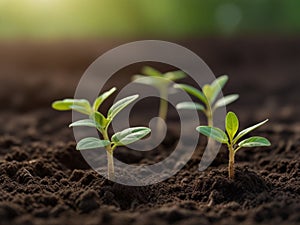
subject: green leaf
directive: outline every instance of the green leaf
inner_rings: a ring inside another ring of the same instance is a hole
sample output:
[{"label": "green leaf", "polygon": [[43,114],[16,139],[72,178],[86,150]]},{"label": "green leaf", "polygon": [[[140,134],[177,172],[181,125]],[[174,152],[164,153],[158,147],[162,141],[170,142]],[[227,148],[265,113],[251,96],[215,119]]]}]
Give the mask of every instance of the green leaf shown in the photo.
[{"label": "green leaf", "polygon": [[104,116],[104,115],[99,112],[94,112],[91,117],[92,117],[92,118],[98,126],[98,127],[103,128],[105,127],[107,123],[107,119]]},{"label": "green leaf", "polygon": [[92,137],[88,137],[83,139],[78,142],[76,148],[77,150],[81,150],[94,149],[104,147],[109,145],[110,143],[110,141],[106,140],[101,140],[97,138]]},{"label": "green leaf", "polygon": [[142,69],[142,73],[148,76],[155,77],[162,77],[162,73],[161,73],[157,70],[151,67],[147,66]]},{"label": "green leaf", "polygon": [[255,136],[253,137],[251,137],[242,141],[237,145],[240,147],[255,147],[270,146],[271,144],[269,140],[263,137]]},{"label": "green leaf", "polygon": [[228,76],[226,75],[224,75],[219,77],[214,81],[213,81],[211,85],[210,85],[212,89],[211,97],[211,101],[212,103],[214,102],[228,80]]},{"label": "green leaf", "polygon": [[174,71],[168,72],[164,74],[164,78],[174,81],[185,78],[186,76],[186,74],[182,71],[178,70],[180,71]]},{"label": "green leaf", "polygon": [[228,79],[228,76],[224,75],[220,77],[213,81],[211,85],[207,84],[203,86],[202,90],[208,101],[211,104],[215,101],[217,97],[226,83]]},{"label": "green leaf", "polygon": [[238,130],[239,126],[239,121],[235,113],[231,112],[228,112],[226,116],[226,122],[225,120],[227,134],[228,134],[230,141],[232,141],[234,137]]},{"label": "green leaf", "polygon": [[96,99],[93,104],[93,107],[94,111],[98,111],[99,108],[102,103],[111,95],[117,90],[114,86],[113,88],[112,88],[108,91],[105,92],[98,97]]},{"label": "green leaf", "polygon": [[133,77],[133,81],[137,83],[146,84],[146,85],[153,86],[159,89],[164,88],[166,89],[168,84],[171,82],[167,79],[160,77],[149,77],[141,75],[134,75]]},{"label": "green leaf", "polygon": [[67,110],[71,110],[71,107],[74,103],[74,99],[66,99],[62,100],[58,100],[53,102],[52,104],[52,108],[56,110],[62,111]]},{"label": "green leaf", "polygon": [[113,119],[119,112],[135,100],[140,96],[138,95],[131,95],[133,96],[129,96],[118,101],[114,104],[111,107],[108,112],[108,116],[107,116],[109,120]]},{"label": "green leaf", "polygon": [[189,94],[194,96],[198,98],[201,101],[206,104],[207,104],[207,100],[204,94],[199,90],[189,85],[183,84],[176,84],[175,83],[174,88],[179,88],[183,90]]},{"label": "green leaf", "polygon": [[233,143],[234,144],[242,137],[250,132],[266,123],[269,120],[267,119],[261,122],[246,129],[245,129],[238,133],[238,135],[234,138]]},{"label": "green leaf", "polygon": [[214,107],[215,109],[218,108],[223,107],[235,101],[239,98],[239,95],[237,94],[231,94],[233,95],[228,95],[220,99],[215,103]]},{"label": "green leaf", "polygon": [[221,143],[228,143],[228,138],[225,132],[218,128],[206,126],[199,126],[195,129],[202,134],[215,140]]},{"label": "green leaf", "polygon": [[93,120],[89,119],[84,119],[82,120],[81,120],[74,122],[69,125],[69,127],[73,127],[84,126],[97,128],[97,126]]},{"label": "green leaf", "polygon": [[228,77],[227,75],[223,75],[219,77],[211,83],[211,86],[214,87],[219,86],[219,89],[223,89],[223,88],[227,82],[228,81]]},{"label": "green leaf", "polygon": [[205,109],[203,105],[197,103],[191,102],[181,102],[182,103],[178,103],[176,106],[176,108],[180,110],[180,109],[184,109],[195,110],[204,111]]},{"label": "green leaf", "polygon": [[141,139],[150,133],[151,131],[149,128],[145,127],[134,127],[132,128],[128,128],[124,130],[113,135],[111,139],[114,144],[118,146],[131,144],[132,143],[137,141]]},{"label": "green leaf", "polygon": [[52,108],[53,108],[60,111],[70,110],[74,109],[73,110],[89,115],[89,114],[91,111],[90,103],[87,100],[83,99],[65,99],[63,100],[59,100],[52,103]]},{"label": "green leaf", "polygon": [[202,90],[206,98],[211,105],[212,102],[213,88],[209,85],[207,84],[203,86]]}]

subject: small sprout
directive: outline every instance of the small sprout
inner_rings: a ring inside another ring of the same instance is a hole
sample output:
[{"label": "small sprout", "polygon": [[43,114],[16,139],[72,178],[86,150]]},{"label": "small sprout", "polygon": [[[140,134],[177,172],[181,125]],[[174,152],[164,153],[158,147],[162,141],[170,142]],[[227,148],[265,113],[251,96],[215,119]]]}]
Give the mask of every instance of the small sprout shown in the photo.
[{"label": "small sprout", "polygon": [[240,149],[244,147],[255,147],[270,146],[271,144],[268,139],[263,137],[255,136],[245,139],[242,141],[238,142],[241,138],[250,132],[264,124],[269,120],[267,119],[263,121],[264,122],[259,123],[241,131],[241,132],[237,133],[239,126],[239,121],[235,113],[229,111],[227,114],[225,123],[226,133],[220,129],[215,127],[205,126],[200,126],[195,129],[202,134],[215,140],[223,144],[227,145],[229,152],[229,167],[228,165],[229,178],[234,179],[234,159],[236,152]]},{"label": "small sprout", "polygon": [[[180,71],[173,71],[165,73],[164,74],[151,67],[145,67],[141,70],[144,75],[135,75],[133,76],[133,80],[138,83],[146,84],[147,85],[152,86],[158,89],[160,94],[160,96],[159,117],[163,119],[164,120],[166,120],[168,109],[168,89],[170,85],[172,82],[183,78],[187,76],[186,75],[185,73],[179,70]],[[160,130],[159,126],[157,130]]]},{"label": "small sprout", "polygon": [[116,88],[112,88],[99,96],[94,102],[92,106],[90,104],[87,100],[83,99],[66,99],[53,102],[52,107],[57,110],[62,111],[69,110],[73,110],[78,112],[89,116],[89,119],[84,119],[71,123],[68,127],[73,127],[84,126],[91,127],[95,128],[102,134],[103,140],[93,137],[88,137],[81,140],[77,143],[76,150],[83,150],[94,149],[98,148],[105,147],[107,153],[108,173],[108,179],[114,180],[114,174],[113,153],[116,147],[128,145],[141,139],[150,133],[152,131],[146,127],[136,127],[128,128],[120,132],[115,133],[110,139],[108,135],[108,128],[110,124],[114,118],[120,111],[126,107],[131,103],[138,98],[138,95],[129,96],[118,101],[109,108],[106,118],[102,113],[98,112],[98,110],[102,103],[111,95],[116,91]]},{"label": "small sprout", "polygon": [[174,84],[175,88],[180,88],[199,99],[202,104],[191,102],[182,102],[176,105],[176,109],[190,109],[202,111],[205,115],[207,119],[208,126],[213,126],[213,117],[214,113],[217,108],[223,107],[235,101],[239,98],[239,95],[235,94],[228,95],[218,100],[216,100],[222,89],[228,80],[228,75],[224,75],[217,78],[213,83],[204,85],[201,91],[189,85],[183,84]]}]

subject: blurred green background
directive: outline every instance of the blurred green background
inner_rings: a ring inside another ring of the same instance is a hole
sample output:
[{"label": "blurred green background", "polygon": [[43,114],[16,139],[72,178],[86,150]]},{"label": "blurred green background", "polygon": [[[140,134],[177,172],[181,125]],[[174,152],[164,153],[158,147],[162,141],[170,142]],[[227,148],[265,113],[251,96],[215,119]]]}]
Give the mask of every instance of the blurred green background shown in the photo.
[{"label": "blurred green background", "polygon": [[142,37],[170,37],[181,38],[203,36],[257,35],[272,34],[279,35],[296,35],[300,30],[300,0],[294,0],[189,0],[185,1],[179,0],[122,0],[116,1],[102,0],[6,0],[0,0],[0,39],[46,38],[92,38],[96,37],[113,38]]}]

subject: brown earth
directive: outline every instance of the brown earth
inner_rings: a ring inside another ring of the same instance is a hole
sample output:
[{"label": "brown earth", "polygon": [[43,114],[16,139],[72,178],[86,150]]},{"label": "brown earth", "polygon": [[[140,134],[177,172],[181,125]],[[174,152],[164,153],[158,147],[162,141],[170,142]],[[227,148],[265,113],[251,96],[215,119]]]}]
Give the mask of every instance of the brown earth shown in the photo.
[{"label": "brown earth", "polygon": [[[145,187],[130,187],[110,182],[90,169],[79,152],[75,150],[75,144],[72,132],[67,126],[71,119],[71,113],[57,113],[49,107],[53,100],[72,96],[81,74],[97,56],[122,42],[101,42],[95,41],[48,43],[1,43],[0,48],[1,109],[0,116],[0,224],[55,224],[59,225],[128,224],[185,224],[300,224],[300,164],[299,160],[300,146],[300,123],[298,116],[300,112],[299,95],[299,78],[300,42],[296,39],[291,40],[282,39],[255,38],[251,39],[208,39],[177,42],[194,51],[205,60],[217,76],[226,73],[230,75],[230,80],[223,93],[240,93],[240,100],[228,107],[240,115],[241,126],[245,127],[266,118],[271,119],[268,124],[253,133],[270,138],[272,147],[247,149],[239,151],[236,157],[236,177],[234,181],[227,179],[227,152],[223,147],[213,164],[204,172],[197,171],[205,143],[205,138],[201,138],[199,146],[192,158],[184,168],[174,176],[163,182]],[[149,163],[159,161],[173,149],[178,135],[178,122],[173,108],[169,114],[169,131],[165,141],[158,147],[159,153],[150,153]],[[130,80],[129,74],[138,72],[142,65],[135,65],[115,75],[109,83],[120,88]],[[144,160],[144,154],[124,149],[116,149],[116,157],[138,164]],[[137,109],[136,121],[142,121],[146,112],[156,113],[156,100],[152,100],[152,104],[146,104]],[[162,70],[168,70],[166,66],[158,65]]]}]

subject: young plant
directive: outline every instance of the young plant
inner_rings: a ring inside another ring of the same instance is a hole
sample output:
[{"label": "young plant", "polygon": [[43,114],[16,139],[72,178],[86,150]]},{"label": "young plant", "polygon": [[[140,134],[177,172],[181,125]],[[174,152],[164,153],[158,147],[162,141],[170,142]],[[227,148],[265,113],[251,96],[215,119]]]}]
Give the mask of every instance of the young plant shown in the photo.
[{"label": "young plant", "polygon": [[96,128],[102,135],[103,139],[99,139],[94,137],[88,137],[81,140],[77,143],[76,149],[79,150],[94,149],[98,148],[105,147],[107,155],[108,171],[108,179],[114,180],[114,174],[113,153],[116,147],[128,145],[141,139],[150,133],[152,131],[146,127],[136,127],[128,128],[120,132],[115,133],[110,139],[108,133],[108,128],[115,116],[123,109],[131,103],[138,98],[138,95],[129,96],[118,101],[109,108],[106,118],[102,113],[101,114],[98,110],[102,103],[111,95],[116,91],[115,87],[105,92],[98,97],[97,97],[92,106],[90,104],[88,100],[82,99],[67,99],[56,101],[52,103],[52,107],[57,110],[62,111],[69,110],[73,110],[88,116],[88,119],[79,120],[70,124],[69,127],[74,127],[83,126]]},{"label": "young plant", "polygon": [[216,100],[222,89],[228,80],[228,75],[223,75],[218,78],[210,84],[204,85],[201,91],[189,85],[183,84],[177,84],[173,85],[177,88],[180,88],[199,99],[202,104],[197,103],[193,102],[182,102],[176,105],[176,109],[193,109],[201,111],[206,115],[207,121],[208,126],[213,126],[213,118],[214,113],[217,108],[223,107],[235,101],[239,98],[239,94],[233,94],[225,96],[223,98]]},{"label": "young plant", "polygon": [[183,78],[187,76],[186,75],[185,73],[181,71],[173,71],[165,73],[164,74],[151,67],[145,67],[141,70],[144,75],[134,75],[132,79],[136,82],[152,86],[158,89],[160,96],[159,117],[163,119],[164,120],[166,120],[168,109],[168,89],[171,83],[178,80]]},{"label": "young plant", "polygon": [[195,129],[202,134],[215,140],[223,144],[227,145],[229,152],[229,163],[228,168],[229,178],[234,179],[234,161],[235,155],[237,151],[244,147],[255,147],[270,146],[271,144],[268,139],[263,137],[255,136],[240,141],[241,138],[250,132],[264,124],[268,121],[268,119],[264,120],[264,121],[250,127],[241,131],[241,132],[237,133],[239,126],[239,121],[235,113],[229,111],[226,116],[225,126],[226,130],[226,133],[220,129],[215,127],[205,126],[200,126]]}]

